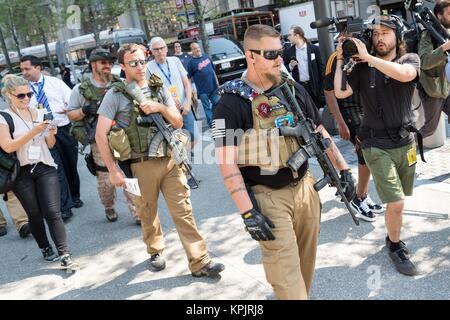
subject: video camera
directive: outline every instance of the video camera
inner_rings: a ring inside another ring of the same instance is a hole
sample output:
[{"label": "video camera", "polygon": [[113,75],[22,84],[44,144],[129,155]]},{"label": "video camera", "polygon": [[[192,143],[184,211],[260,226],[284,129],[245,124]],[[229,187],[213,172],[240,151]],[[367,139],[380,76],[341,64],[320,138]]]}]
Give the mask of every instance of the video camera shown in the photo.
[{"label": "video camera", "polygon": [[350,38],[355,38],[361,40],[366,46],[369,52],[371,45],[371,28],[367,26],[361,18],[357,18],[350,16],[339,18],[328,18],[317,20],[311,23],[310,27],[314,29],[319,28],[327,27],[332,25],[334,26],[328,31],[332,33],[340,32],[338,33],[344,32],[346,37],[343,42],[342,46],[344,58],[349,59],[354,55],[358,53],[357,48],[355,44]]},{"label": "video camera", "polygon": [[423,28],[427,30],[437,43],[439,46],[443,44],[450,39],[450,35],[446,28],[443,26],[434,14],[428,7],[424,6],[422,0],[406,0],[405,3],[405,8],[411,11],[414,21],[420,23]]}]

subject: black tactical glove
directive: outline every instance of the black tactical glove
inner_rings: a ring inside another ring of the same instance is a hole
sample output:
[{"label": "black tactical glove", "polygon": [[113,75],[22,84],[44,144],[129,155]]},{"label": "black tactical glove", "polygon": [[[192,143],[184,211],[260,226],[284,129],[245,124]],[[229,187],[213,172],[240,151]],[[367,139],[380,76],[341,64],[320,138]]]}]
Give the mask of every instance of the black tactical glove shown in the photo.
[{"label": "black tactical glove", "polygon": [[251,210],[241,215],[244,221],[246,229],[254,240],[260,241],[275,240],[275,236],[271,230],[271,228],[275,228],[275,226],[270,219],[266,217],[255,209],[251,209]]},{"label": "black tactical glove", "polygon": [[81,107],[83,113],[87,116],[92,116],[97,114],[97,105],[93,104],[89,104],[87,105],[83,105],[82,108]]},{"label": "black tactical glove", "polygon": [[341,185],[344,191],[345,197],[346,197],[348,201],[352,201],[356,195],[356,191],[354,182],[349,168],[348,170],[344,170],[340,171],[340,177]]}]

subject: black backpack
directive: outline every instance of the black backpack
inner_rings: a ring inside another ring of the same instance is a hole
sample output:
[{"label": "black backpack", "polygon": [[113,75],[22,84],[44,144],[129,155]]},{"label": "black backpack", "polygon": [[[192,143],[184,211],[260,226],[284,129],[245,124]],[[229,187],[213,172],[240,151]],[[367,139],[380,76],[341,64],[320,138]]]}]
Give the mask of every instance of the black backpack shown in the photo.
[{"label": "black backpack", "polygon": [[[0,194],[6,194],[12,187],[18,174],[20,168],[20,164],[17,157],[15,152],[11,153],[6,153],[0,146]],[[15,129],[13,121],[11,115],[5,112],[0,111],[0,113],[6,121],[9,127],[11,138],[13,138],[13,133]]]}]

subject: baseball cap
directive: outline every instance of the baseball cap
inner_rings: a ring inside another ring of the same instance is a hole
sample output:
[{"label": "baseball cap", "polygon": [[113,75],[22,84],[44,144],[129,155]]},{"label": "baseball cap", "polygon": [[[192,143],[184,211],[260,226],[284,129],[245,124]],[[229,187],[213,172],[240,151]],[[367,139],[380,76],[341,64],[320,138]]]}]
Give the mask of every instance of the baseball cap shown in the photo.
[{"label": "baseball cap", "polygon": [[89,62],[91,62],[101,60],[110,60],[112,61],[116,59],[108,50],[99,48],[101,49],[94,49],[91,53],[89,57]]}]

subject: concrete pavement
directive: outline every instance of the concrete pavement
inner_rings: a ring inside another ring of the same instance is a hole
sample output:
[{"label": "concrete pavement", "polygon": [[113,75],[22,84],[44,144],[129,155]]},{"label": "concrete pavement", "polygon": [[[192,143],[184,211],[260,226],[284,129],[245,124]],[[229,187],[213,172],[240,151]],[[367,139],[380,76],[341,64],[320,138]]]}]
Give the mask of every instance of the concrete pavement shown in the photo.
[{"label": "concrete pavement", "polygon": [[[45,262],[33,239],[20,239],[11,222],[3,201],[0,205],[8,220],[8,234],[0,239],[0,299],[218,299],[274,299],[272,289],[265,279],[258,245],[243,231],[243,224],[224,186],[217,165],[194,165],[195,172],[202,181],[200,188],[192,191],[192,201],[198,227],[205,238],[212,258],[225,264],[226,268],[220,279],[199,279],[191,276],[187,267],[187,260],[163,199],[159,201],[160,215],[165,235],[167,269],[157,273],[148,270],[148,255],[141,239],[140,229],[128,213],[121,192],[118,192],[119,221],[112,223],[107,222],[97,195],[96,182],[84,166],[84,160],[80,156],[79,167],[82,183],[82,198],[85,203],[83,208],[74,210],[74,217],[66,225],[70,246],[76,259],[81,265],[81,270],[70,276],[58,269],[58,263]],[[336,198],[333,189],[326,187],[320,193],[324,206],[315,277],[311,299],[448,299],[450,295],[448,280],[450,276],[450,222],[449,218],[450,182],[443,172],[438,171],[440,158],[450,159],[450,131],[445,145],[441,148],[428,151],[426,155],[436,172],[432,173],[419,159],[417,185],[413,197],[407,198],[402,239],[407,243],[421,274],[415,277],[406,277],[396,272],[384,248],[385,231],[383,214],[373,223],[362,222],[357,228],[343,206]],[[355,174],[357,164],[349,143],[336,139]],[[311,168],[315,176],[320,176],[320,168],[312,160]],[[372,181],[370,187],[373,200],[377,199]],[[206,136],[205,147],[210,138]]]}]

